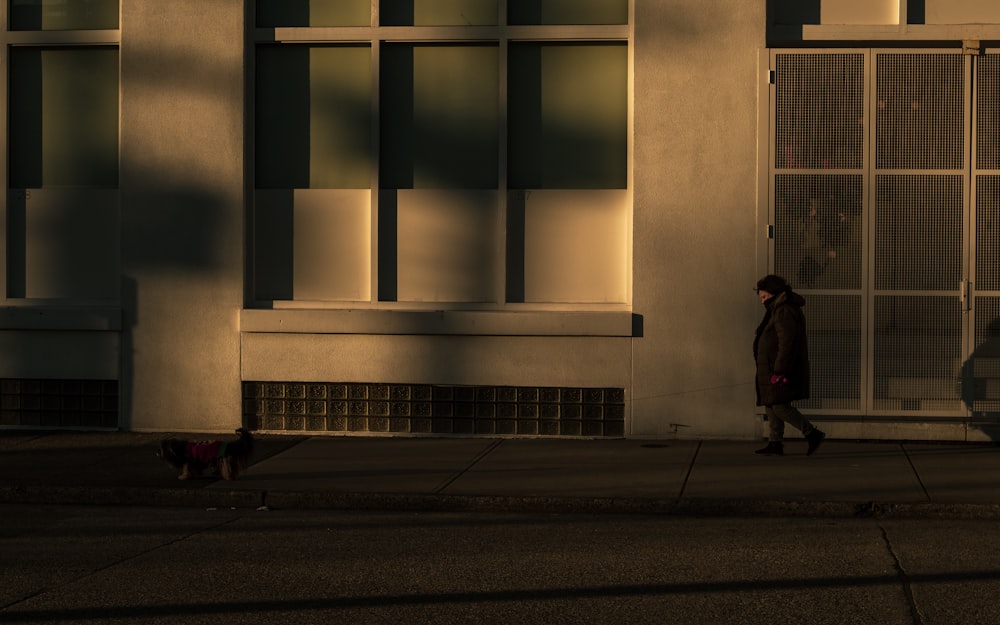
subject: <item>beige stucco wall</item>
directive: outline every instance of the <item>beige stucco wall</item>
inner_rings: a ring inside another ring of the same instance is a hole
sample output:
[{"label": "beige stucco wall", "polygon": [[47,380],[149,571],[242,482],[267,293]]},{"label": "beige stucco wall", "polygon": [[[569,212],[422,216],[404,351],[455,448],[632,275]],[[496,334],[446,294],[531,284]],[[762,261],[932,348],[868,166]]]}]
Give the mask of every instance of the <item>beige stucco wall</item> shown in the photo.
[{"label": "beige stucco wall", "polygon": [[121,427],[129,429],[228,430],[240,424],[240,399],[238,315],[243,294],[243,69],[244,13],[242,0],[122,0],[121,158],[123,311]]},{"label": "beige stucco wall", "polygon": [[634,312],[643,316],[644,336],[635,341],[631,431],[634,437],[750,437],[757,432],[752,381],[751,343],[760,308],[752,289],[755,279],[757,53],[765,44],[765,3],[739,0],[670,0],[635,3],[635,113]]},{"label": "beige stucco wall", "polygon": [[243,340],[244,379],[263,381],[377,382],[381,383],[585,387],[627,387],[631,363],[629,339],[606,337],[521,337],[311,334],[246,333]]}]

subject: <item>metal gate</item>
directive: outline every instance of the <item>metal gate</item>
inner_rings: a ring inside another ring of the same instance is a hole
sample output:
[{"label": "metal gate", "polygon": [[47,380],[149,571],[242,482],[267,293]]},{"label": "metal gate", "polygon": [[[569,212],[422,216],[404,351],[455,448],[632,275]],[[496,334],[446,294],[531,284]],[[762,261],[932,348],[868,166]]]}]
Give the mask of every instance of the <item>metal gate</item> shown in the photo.
[{"label": "metal gate", "polygon": [[806,412],[849,419],[998,421],[1000,417],[1000,130],[1000,63],[994,55],[973,56],[951,51],[867,50],[773,51],[770,56],[770,121],[768,265],[806,296],[814,379],[812,399],[799,404]]}]

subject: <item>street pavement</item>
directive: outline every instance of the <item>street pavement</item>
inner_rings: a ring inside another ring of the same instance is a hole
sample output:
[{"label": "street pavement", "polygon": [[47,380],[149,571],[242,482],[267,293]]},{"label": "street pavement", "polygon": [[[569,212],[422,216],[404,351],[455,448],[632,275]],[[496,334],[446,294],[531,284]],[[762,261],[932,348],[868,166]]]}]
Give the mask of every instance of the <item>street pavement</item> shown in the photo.
[{"label": "street pavement", "polygon": [[215,438],[207,434],[0,430],[0,504],[22,503],[347,510],[634,513],[715,516],[931,518],[1000,519],[1000,446],[989,444],[956,444],[827,440],[813,456],[806,456],[804,441],[787,441],[785,457],[754,455],[761,441],[580,439],[428,438],[360,436],[257,435],[254,463],[234,482],[211,477],[182,481],[154,456],[160,439],[170,436],[198,439]]}]

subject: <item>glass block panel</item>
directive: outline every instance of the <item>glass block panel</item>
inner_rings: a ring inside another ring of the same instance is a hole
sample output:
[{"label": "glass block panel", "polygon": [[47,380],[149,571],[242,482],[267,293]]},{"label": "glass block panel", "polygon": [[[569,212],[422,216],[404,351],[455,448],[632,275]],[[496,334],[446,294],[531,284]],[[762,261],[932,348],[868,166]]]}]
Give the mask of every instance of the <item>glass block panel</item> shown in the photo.
[{"label": "glass block panel", "polygon": [[499,119],[499,86],[498,47],[494,45],[433,45],[387,44],[382,49],[381,88],[381,183],[384,188],[433,188],[496,189],[498,185]]},{"label": "glass block panel", "polygon": [[1000,55],[990,54],[977,57],[977,78],[978,82],[977,113],[977,140],[976,153],[977,157],[976,168],[981,169],[1000,169],[1000,101],[997,96],[1000,91]]},{"label": "glass block panel", "polygon": [[256,0],[256,26],[261,27],[327,27],[350,26],[369,26],[371,22],[371,0]]},{"label": "glass block panel", "polygon": [[10,0],[10,10],[9,21],[11,30],[78,30],[117,29],[119,25],[119,0]]},{"label": "glass block panel", "polygon": [[112,47],[66,48],[13,47],[10,51],[10,182],[12,188],[67,187],[118,187],[118,119],[119,115],[118,50]]},{"label": "glass block panel", "polygon": [[515,25],[557,25],[628,24],[628,0],[508,0],[508,23]]},{"label": "glass block panel", "polygon": [[509,125],[509,148],[508,153],[509,187],[523,189],[626,188],[627,173],[627,44],[568,44],[512,43],[509,48],[510,60],[508,95]]},{"label": "glass block panel", "polygon": [[811,398],[797,403],[800,408],[840,410],[858,410],[861,405],[861,370],[858,364],[861,358],[861,296],[808,295],[806,309],[811,376]]},{"label": "glass block panel", "polygon": [[864,117],[864,56],[860,54],[779,54],[776,58],[776,127],[775,166],[779,169],[817,169],[821,168],[856,169],[863,167]]},{"label": "glass block panel", "polygon": [[993,416],[1000,416],[1000,297],[977,297],[975,308],[976,321],[975,326],[975,348],[967,365],[964,379],[965,389],[964,395],[969,408],[978,413],[993,413]]},{"label": "glass block panel", "polygon": [[976,219],[976,246],[975,275],[974,284],[978,291],[1000,291],[1000,176],[979,176],[977,180]]},{"label": "glass block panel", "polygon": [[892,290],[903,289],[957,291],[961,277],[964,179],[960,176],[878,176],[876,196],[876,238],[875,275],[877,289]]},{"label": "glass block panel", "polygon": [[498,25],[498,0],[380,0],[380,23],[384,26],[479,26]]},{"label": "glass block panel", "polygon": [[960,388],[962,360],[962,313],[959,297],[921,296],[876,296],[874,312],[875,333],[873,367],[873,389],[874,407],[879,410],[916,411],[933,409],[937,412],[962,411]]},{"label": "glass block panel", "polygon": [[879,54],[877,58],[876,167],[880,169],[959,169],[964,166],[965,136],[964,95],[965,86],[963,56],[955,54]]},{"label": "glass block panel", "polygon": [[775,272],[786,277],[796,289],[860,289],[862,284],[863,228],[863,175],[776,175],[775,180]]},{"label": "glass block panel", "polygon": [[257,47],[256,111],[256,188],[309,188],[348,189],[371,188],[371,55],[369,46],[318,46],[277,45]]}]

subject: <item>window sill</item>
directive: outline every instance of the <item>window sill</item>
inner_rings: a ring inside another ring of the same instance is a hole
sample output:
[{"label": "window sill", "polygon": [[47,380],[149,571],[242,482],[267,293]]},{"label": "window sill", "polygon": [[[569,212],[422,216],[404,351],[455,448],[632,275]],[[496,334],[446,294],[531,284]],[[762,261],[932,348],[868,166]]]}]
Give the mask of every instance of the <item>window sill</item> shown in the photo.
[{"label": "window sill", "polygon": [[456,311],[372,310],[269,309],[243,309],[240,315],[240,331],[247,333],[367,334],[372,335],[467,335],[490,336],[582,336],[625,337],[641,336],[641,317],[627,311]]}]

